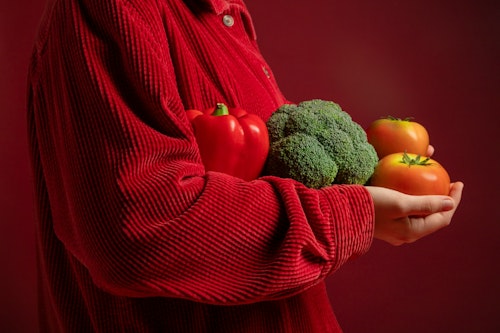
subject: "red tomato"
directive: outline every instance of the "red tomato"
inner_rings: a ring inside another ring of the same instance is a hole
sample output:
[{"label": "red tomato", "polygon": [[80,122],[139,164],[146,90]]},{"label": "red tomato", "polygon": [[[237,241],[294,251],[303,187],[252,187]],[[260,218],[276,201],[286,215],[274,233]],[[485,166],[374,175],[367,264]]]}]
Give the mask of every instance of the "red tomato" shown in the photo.
[{"label": "red tomato", "polygon": [[366,131],[368,140],[374,147],[377,152],[379,159],[392,153],[405,152],[417,154],[422,156],[426,156],[429,143],[429,136],[427,130],[420,124],[409,119],[401,119],[390,117],[377,120],[371,123]]},{"label": "red tomato", "polygon": [[450,179],[449,175],[442,165],[433,159],[409,153],[395,153],[383,157],[379,162],[370,181],[370,185],[383,187],[393,189],[407,194],[416,195],[428,195],[432,194],[441,195],[448,195],[450,188]]}]

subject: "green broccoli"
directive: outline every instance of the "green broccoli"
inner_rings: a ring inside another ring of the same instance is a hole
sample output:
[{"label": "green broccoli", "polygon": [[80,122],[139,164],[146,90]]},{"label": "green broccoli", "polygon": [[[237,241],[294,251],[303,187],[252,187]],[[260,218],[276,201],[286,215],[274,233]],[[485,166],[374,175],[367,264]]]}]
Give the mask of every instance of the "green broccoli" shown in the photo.
[{"label": "green broccoli", "polygon": [[353,121],[350,115],[342,110],[336,102],[315,99],[297,104],[285,104],[275,111],[267,121],[270,141],[270,149],[265,169],[266,174],[295,179],[312,188],[319,188],[333,184],[365,184],[371,176],[378,161],[376,152],[372,145],[368,143],[365,131],[360,125]]}]

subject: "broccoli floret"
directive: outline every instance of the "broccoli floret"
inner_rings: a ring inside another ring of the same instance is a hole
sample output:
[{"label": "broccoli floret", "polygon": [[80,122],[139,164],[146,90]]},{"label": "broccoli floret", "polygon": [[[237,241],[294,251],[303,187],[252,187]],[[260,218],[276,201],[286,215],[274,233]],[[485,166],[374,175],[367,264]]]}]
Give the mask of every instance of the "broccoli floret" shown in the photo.
[{"label": "broccoli floret", "polygon": [[277,109],[267,121],[270,141],[270,149],[265,170],[266,174],[295,179],[312,188],[319,188],[333,184],[365,184],[373,173],[378,160],[376,152],[372,145],[368,143],[365,131],[360,125],[353,121],[350,115],[342,110],[338,103],[316,99],[296,104],[286,104]]}]

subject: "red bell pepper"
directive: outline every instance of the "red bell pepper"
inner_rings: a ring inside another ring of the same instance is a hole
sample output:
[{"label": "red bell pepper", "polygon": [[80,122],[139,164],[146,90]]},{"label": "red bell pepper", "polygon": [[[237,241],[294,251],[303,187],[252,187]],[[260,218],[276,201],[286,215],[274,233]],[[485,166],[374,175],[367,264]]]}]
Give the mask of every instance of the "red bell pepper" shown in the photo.
[{"label": "red bell pepper", "polygon": [[261,173],[267,158],[269,147],[268,131],[265,123],[258,115],[250,114],[240,108],[229,108],[224,104],[218,102],[217,107],[208,109],[203,112],[198,110],[187,110],[187,115],[193,127],[203,163],[207,171],[214,171],[223,172],[240,178],[249,181],[257,178]]}]

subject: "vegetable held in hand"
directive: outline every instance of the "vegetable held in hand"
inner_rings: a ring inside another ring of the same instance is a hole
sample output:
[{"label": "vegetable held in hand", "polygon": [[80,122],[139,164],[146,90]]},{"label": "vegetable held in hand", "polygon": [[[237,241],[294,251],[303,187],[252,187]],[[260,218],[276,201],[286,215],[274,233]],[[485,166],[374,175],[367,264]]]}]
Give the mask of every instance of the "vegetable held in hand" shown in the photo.
[{"label": "vegetable held in hand", "polygon": [[268,159],[264,173],[294,179],[312,188],[320,188],[334,183],[343,184],[364,184],[371,176],[378,161],[375,150],[367,141],[366,133],[360,125],[353,121],[349,114],[343,111],[339,105],[333,102],[316,99],[296,104],[287,104],[282,106],[272,114],[267,123],[271,145]]},{"label": "vegetable held in hand", "polygon": [[411,195],[448,195],[450,190],[450,179],[449,175],[442,165],[430,158],[422,157],[419,155],[408,153],[395,153],[386,156],[380,160],[370,181],[370,185],[390,188]]},{"label": "vegetable held in hand", "polygon": [[245,110],[238,108],[230,108],[219,102],[215,108],[208,109],[203,112],[198,110],[186,110],[187,115],[192,124],[203,163],[207,171],[219,171],[249,181],[257,178],[262,172],[269,150],[269,141],[267,129],[264,121],[256,115],[248,114]]},{"label": "vegetable held in hand", "polygon": [[417,154],[425,157],[429,146],[429,136],[427,130],[420,124],[411,120],[410,118],[402,119],[391,117],[389,117],[376,120],[370,124],[366,131],[368,140],[374,147],[380,159],[387,155],[394,153],[405,152]]}]

